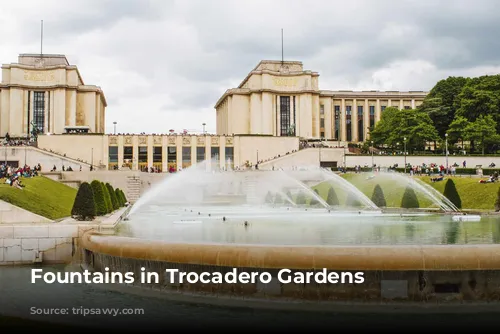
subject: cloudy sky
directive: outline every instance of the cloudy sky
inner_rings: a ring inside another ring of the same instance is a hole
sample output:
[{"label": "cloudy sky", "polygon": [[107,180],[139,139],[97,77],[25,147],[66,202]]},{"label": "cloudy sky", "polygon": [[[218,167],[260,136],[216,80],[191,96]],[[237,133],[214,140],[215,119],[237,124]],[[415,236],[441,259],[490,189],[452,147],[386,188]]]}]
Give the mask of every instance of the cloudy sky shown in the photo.
[{"label": "cloudy sky", "polygon": [[3,1],[0,7],[0,63],[16,62],[18,53],[38,53],[40,49],[40,20],[44,20],[44,53],[66,54],[71,64],[77,65],[86,83],[101,86],[107,98],[107,132],[113,132],[112,121],[118,121],[117,132],[167,133],[169,129],[200,131],[204,122],[208,132],[215,132],[215,112],[213,106],[226,89],[237,86],[250,70],[262,59],[281,59],[281,27],[285,36],[285,60],[303,60],[304,68],[320,72],[320,89],[383,90],[429,90],[437,80],[453,75],[475,76],[500,73],[500,14],[497,0],[436,1],[432,0],[386,1],[382,0],[350,1],[206,0],[78,0],[36,1]]}]

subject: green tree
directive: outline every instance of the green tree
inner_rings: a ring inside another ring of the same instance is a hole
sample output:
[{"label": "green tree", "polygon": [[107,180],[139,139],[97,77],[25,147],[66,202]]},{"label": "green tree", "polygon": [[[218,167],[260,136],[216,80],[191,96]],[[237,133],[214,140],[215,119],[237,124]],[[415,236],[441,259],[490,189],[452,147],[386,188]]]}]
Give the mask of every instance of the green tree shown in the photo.
[{"label": "green tree", "polygon": [[283,200],[282,196],[278,193],[277,192],[274,199],[274,203],[277,204],[283,204]]},{"label": "green tree", "polygon": [[76,219],[81,221],[88,220],[92,220],[96,215],[96,207],[94,199],[94,194],[91,186],[88,182],[83,182],[80,186],[77,193],[72,209],[71,213]]},{"label": "green tree", "polygon": [[443,195],[451,201],[456,207],[460,209],[462,206],[460,195],[459,195],[454,182],[452,179],[448,179],[445,185]]},{"label": "green tree", "polygon": [[448,135],[448,139],[451,144],[455,144],[460,141],[461,141],[461,145],[462,149],[464,148],[464,144],[463,143],[465,136],[465,130],[469,124],[469,122],[465,117],[461,116],[457,116],[451,123],[449,126],[447,133]]},{"label": "green tree", "polygon": [[[315,206],[321,203],[314,197],[311,197],[309,205],[311,206]],[[317,189],[314,189],[314,191],[319,197],[319,193]]]},{"label": "green tree", "polygon": [[487,116],[480,115],[475,121],[468,124],[464,131],[465,137],[469,140],[473,142],[481,147],[482,154],[484,155],[486,146],[490,143],[495,142],[498,138],[496,131],[496,123],[491,115],[485,115]]},{"label": "green tree", "polygon": [[409,209],[414,208],[419,208],[419,202],[417,197],[414,191],[411,187],[407,186],[403,195],[401,203],[401,208],[405,208]]},{"label": "green tree", "polygon": [[432,121],[438,133],[439,137],[443,138],[451,123],[455,118],[456,110],[459,103],[457,98],[469,79],[462,77],[447,77],[449,78],[438,81],[425,98],[423,102],[418,108],[420,110],[427,113]]},{"label": "green tree", "polygon": [[109,195],[109,190],[105,184],[101,182],[101,186],[102,184],[104,198],[108,212],[109,213],[113,211],[113,206],[111,200],[110,193]]},{"label": "green tree", "polygon": [[[495,210],[496,212],[500,212],[500,186],[497,193],[497,198],[495,202]],[[499,234],[500,236],[500,233]]]},{"label": "green tree", "polygon": [[378,145],[384,145],[391,148],[397,148],[398,144],[402,144],[405,137],[407,144],[407,151],[414,149],[424,150],[427,142],[435,141],[439,138],[437,132],[430,119],[429,114],[420,110],[403,109],[399,109],[392,107],[388,107],[382,114],[381,120],[376,124],[374,129],[370,134],[370,138]]},{"label": "green tree", "polygon": [[498,128],[500,121],[500,113],[498,112],[500,109],[500,75],[487,75],[480,77],[469,79],[457,98],[457,115],[462,116],[472,122],[473,122],[481,116],[491,115],[496,123],[496,132],[500,132],[500,128]]},{"label": "green tree", "polygon": [[105,184],[105,185],[108,190],[110,197],[112,205],[112,207],[113,211],[119,209],[119,207],[115,194],[113,187],[108,183]]},{"label": "green tree", "polygon": [[121,195],[123,199],[124,204],[126,204],[128,201],[125,194],[121,189],[120,191]]},{"label": "green tree", "polygon": [[373,203],[379,207],[385,207],[387,206],[385,197],[383,192],[382,189],[378,183],[374,188],[373,194],[371,199]]},{"label": "green tree", "polygon": [[273,202],[273,196],[271,192],[269,191],[268,191],[265,198],[265,203],[272,204]]},{"label": "green tree", "polygon": [[295,201],[297,205],[302,205],[306,204],[307,200],[305,195],[304,192],[300,191],[299,192],[297,196],[296,201]]},{"label": "green tree", "polygon": [[121,196],[121,190],[118,188],[116,188],[115,191],[115,196],[117,200],[119,207],[123,207],[124,205],[123,198]]},{"label": "green tree", "polygon": [[346,199],[346,206],[349,207],[361,207],[362,205],[360,201],[357,198],[353,192],[349,193]]},{"label": "green tree", "polygon": [[96,215],[98,216],[102,216],[108,213],[108,210],[104,196],[103,190],[101,182],[97,180],[93,180],[90,184],[94,195],[94,199],[96,208]]},{"label": "green tree", "polygon": [[338,206],[340,203],[337,195],[333,187],[330,187],[328,191],[326,202],[331,206]]}]

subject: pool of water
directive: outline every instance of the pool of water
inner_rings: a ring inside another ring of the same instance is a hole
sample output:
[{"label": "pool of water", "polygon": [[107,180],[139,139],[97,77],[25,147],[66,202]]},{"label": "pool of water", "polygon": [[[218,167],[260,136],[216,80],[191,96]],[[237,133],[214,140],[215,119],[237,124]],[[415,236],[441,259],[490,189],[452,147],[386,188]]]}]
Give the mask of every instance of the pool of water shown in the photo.
[{"label": "pool of water", "polygon": [[[467,312],[426,314],[414,313],[376,314],[368,312],[362,313],[332,313],[265,310],[261,309],[221,307],[175,302],[162,298],[154,298],[109,290],[101,286],[82,284],[48,284],[41,282],[31,283],[31,267],[0,267],[0,315],[14,316],[28,319],[83,326],[119,330],[129,329],[154,330],[171,328],[187,329],[193,327],[207,329],[213,327],[220,329],[264,328],[269,329],[295,329],[299,328],[308,330],[368,328],[380,328],[393,329],[395,325],[423,329],[429,327],[462,328],[470,323],[472,326],[493,324],[498,318],[497,313],[487,312],[476,313],[473,307]],[[106,315],[38,315],[32,314],[32,308],[52,309],[57,308],[86,308],[97,309],[112,308],[143,309],[143,314],[114,316]],[[69,270],[63,266],[41,268],[53,272]]]},{"label": "pool of water", "polygon": [[478,222],[454,222],[451,215],[422,213],[406,214],[394,214],[364,211],[340,212],[309,208],[281,208],[245,206],[238,207],[208,206],[176,207],[170,206],[150,206],[142,210],[140,214],[131,215],[129,220],[122,222],[117,231],[117,235],[174,242],[197,243],[225,243],[275,245],[391,245],[426,244],[430,245],[443,244],[491,244],[500,242],[500,217],[484,217]]}]

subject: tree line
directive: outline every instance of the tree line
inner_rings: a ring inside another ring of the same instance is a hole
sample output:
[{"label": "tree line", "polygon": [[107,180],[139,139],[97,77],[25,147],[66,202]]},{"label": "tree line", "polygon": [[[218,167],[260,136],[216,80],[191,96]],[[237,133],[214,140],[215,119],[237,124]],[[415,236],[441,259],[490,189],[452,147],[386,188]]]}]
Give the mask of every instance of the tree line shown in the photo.
[{"label": "tree line", "polygon": [[118,188],[114,189],[109,183],[105,183],[95,180],[90,183],[84,181],[80,186],[76,195],[71,214],[74,218],[81,221],[88,220],[92,220],[97,216],[103,216],[127,205],[128,202],[124,193],[121,189]]},{"label": "tree line", "polygon": [[415,109],[400,109],[393,107],[386,108],[382,114],[379,122],[370,131],[370,138],[376,146],[397,150],[402,150],[405,142],[408,152],[429,150],[428,143],[434,143],[434,147],[444,149],[446,135],[448,140],[448,148],[450,152],[465,150],[469,153],[480,154],[494,154],[500,149],[500,75],[487,75],[475,78],[451,77],[441,80],[433,87],[420,106]]}]

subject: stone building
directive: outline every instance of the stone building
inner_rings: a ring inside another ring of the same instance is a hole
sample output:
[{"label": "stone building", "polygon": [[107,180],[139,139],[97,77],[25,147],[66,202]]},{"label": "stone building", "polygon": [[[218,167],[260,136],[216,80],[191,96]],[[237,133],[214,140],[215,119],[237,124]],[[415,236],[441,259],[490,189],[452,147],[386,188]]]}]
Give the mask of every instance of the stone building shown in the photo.
[{"label": "stone building", "polygon": [[401,92],[395,91],[380,92],[376,91],[332,91],[319,89],[319,73],[304,69],[301,61],[261,61],[246,77],[237,88],[227,90],[215,105],[217,121],[217,135],[246,135],[297,136],[306,139],[321,139],[348,142],[362,142],[369,138],[369,128],[374,126],[380,119],[381,114],[386,107],[392,106],[400,108],[414,108],[421,104],[427,93],[422,91]]},{"label": "stone building", "polygon": [[70,65],[65,55],[39,54],[20,54],[17,63],[2,65],[2,80],[0,86],[0,137],[4,137],[7,133],[12,137],[20,137],[25,138],[30,136],[34,127],[42,134],[60,134],[73,132],[88,133],[105,133],[105,109],[107,105],[105,97],[100,87],[85,84],[76,66]]}]

